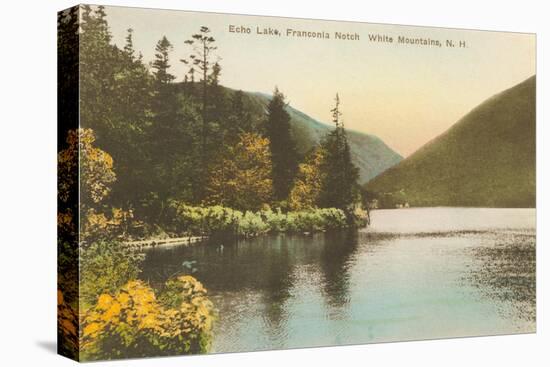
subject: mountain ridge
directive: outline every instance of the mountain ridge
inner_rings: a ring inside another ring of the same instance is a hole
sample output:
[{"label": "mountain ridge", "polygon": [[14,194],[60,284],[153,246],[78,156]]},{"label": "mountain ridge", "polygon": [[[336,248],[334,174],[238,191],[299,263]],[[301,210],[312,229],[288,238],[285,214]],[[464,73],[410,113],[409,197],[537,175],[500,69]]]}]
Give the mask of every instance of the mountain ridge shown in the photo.
[{"label": "mountain ridge", "polygon": [[478,206],[501,207],[534,207],[536,199],[535,186],[536,125],[535,116],[535,106],[536,76],[532,76],[524,81],[490,97],[473,109],[442,134],[428,142],[411,155],[368,182],[364,187],[375,196],[392,195],[394,200],[414,206]]}]

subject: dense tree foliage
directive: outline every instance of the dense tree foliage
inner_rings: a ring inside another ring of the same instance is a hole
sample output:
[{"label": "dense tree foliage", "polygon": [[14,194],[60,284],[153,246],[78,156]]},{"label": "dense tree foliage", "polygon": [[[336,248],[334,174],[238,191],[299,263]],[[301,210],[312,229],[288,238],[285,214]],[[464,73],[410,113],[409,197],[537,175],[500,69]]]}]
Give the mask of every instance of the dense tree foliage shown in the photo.
[{"label": "dense tree foliage", "polygon": [[145,173],[150,171],[149,158],[146,149],[146,130],[151,123],[151,105],[153,93],[153,78],[139,55],[133,50],[132,33],[130,31],[123,51],[111,43],[111,35],[105,17],[105,12],[101,6],[94,10],[89,6],[83,5],[81,9],[80,41],[80,122],[83,127],[92,129],[97,137],[97,146],[107,152],[116,160],[119,178],[114,186],[110,200],[123,207],[141,201],[146,193],[152,186]]},{"label": "dense tree foliage", "polygon": [[209,177],[206,202],[212,204],[219,204],[242,210],[259,210],[263,204],[270,202],[272,194],[272,176],[271,157],[268,145],[269,141],[257,134],[249,133],[242,133],[235,145],[228,145],[217,163],[213,165]]},{"label": "dense tree foliage", "polygon": [[273,95],[268,106],[266,129],[266,134],[270,142],[270,147],[273,163],[273,184],[274,198],[279,201],[286,200],[291,188],[295,176],[298,163],[298,157],[295,144],[291,136],[290,116],[285,109],[286,105],[285,96],[280,92],[278,88],[275,88]]},{"label": "dense tree foliage", "polygon": [[328,134],[323,140],[321,144],[325,153],[321,169],[326,173],[320,194],[319,201],[319,205],[323,207],[332,207],[339,208],[348,212],[352,211],[354,206],[359,200],[359,187],[358,183],[359,173],[357,168],[352,161],[349,144],[343,122],[341,119],[340,100],[337,93],[335,100],[335,107],[331,110],[332,114],[332,120],[335,125],[335,129]]},{"label": "dense tree foliage", "polygon": [[[243,91],[231,91],[220,84],[222,69],[216,41],[208,27],[201,27],[185,41],[187,50],[174,50],[171,42],[164,36],[157,42],[154,60],[148,66],[134,48],[133,31],[129,28],[123,49],[113,44],[103,8],[83,6],[81,28],[83,49],[81,53],[81,125],[94,131],[98,147],[111,155],[117,163],[117,176],[106,204],[127,210],[151,228],[166,226],[171,220],[168,209],[171,199],[193,205],[222,205],[242,210],[258,210],[264,205],[297,210],[318,207],[334,207],[349,211],[358,200],[357,169],[353,166],[344,126],[340,121],[339,99],[333,112],[335,127],[302,162],[291,133],[290,119],[284,94],[276,87],[264,112],[252,110]],[[171,73],[171,58],[181,52],[187,54],[179,59],[188,67],[183,76]]]},{"label": "dense tree foliage", "polygon": [[[77,188],[80,197],[77,210],[80,214],[80,223],[76,223],[72,211],[60,211],[58,222],[59,240],[58,246],[61,275],[58,291],[58,337],[64,354],[81,360],[196,353],[207,351],[214,313],[212,302],[206,297],[206,290],[192,275],[180,276],[167,282],[166,289],[170,293],[162,298],[175,307],[169,308],[156,301],[154,291],[140,281],[136,280],[143,255],[132,250],[119,241],[120,233],[116,228],[123,228],[126,217],[121,209],[110,207],[103,201],[111,192],[111,185],[116,179],[112,158],[109,154],[94,146],[95,137],[91,129],[68,130],[67,147],[58,153],[58,162],[60,174],[59,195],[61,202],[67,201]],[[80,234],[77,248],[65,243],[78,225]],[[72,284],[77,284],[77,294],[73,294]]]},{"label": "dense tree foliage", "polygon": [[[57,270],[58,288],[64,291],[58,291],[58,325],[57,329],[58,343],[58,353],[71,358],[78,358],[78,303],[79,299],[78,264],[78,188],[78,160],[67,160],[63,161],[58,154],[58,176],[66,179],[58,179],[58,216],[57,220],[58,234],[57,248],[58,258]],[[58,153],[67,148],[67,134],[70,130],[75,129],[78,123],[79,105],[77,98],[79,87],[79,19],[78,8],[74,7],[58,13],[58,99]]]},{"label": "dense tree foliage", "polygon": [[325,150],[320,146],[313,149],[306,157],[305,161],[299,165],[297,176],[289,196],[289,205],[292,210],[301,210],[318,206],[320,197],[321,191],[326,180],[327,174],[323,169],[324,161],[326,154]]},{"label": "dense tree foliage", "polygon": [[310,152],[303,163],[299,165],[298,173],[289,197],[290,207],[294,210],[315,207],[334,207],[344,211],[350,219],[354,219],[356,210],[361,204],[361,192],[358,183],[359,173],[357,167],[353,164],[346,132],[341,118],[340,99],[337,93],[335,100],[335,107],[331,110],[332,118],[335,128],[323,138],[320,144]]}]

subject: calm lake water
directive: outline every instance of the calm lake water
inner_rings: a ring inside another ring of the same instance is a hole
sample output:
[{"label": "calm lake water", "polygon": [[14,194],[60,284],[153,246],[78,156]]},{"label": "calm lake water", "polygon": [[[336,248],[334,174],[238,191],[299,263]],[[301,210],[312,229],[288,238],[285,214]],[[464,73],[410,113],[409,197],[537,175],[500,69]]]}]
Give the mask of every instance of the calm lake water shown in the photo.
[{"label": "calm lake water", "polygon": [[[213,352],[223,352],[334,345],[531,332],[535,332],[535,209],[420,208],[393,210],[380,210],[372,212],[372,226],[358,232],[319,234],[308,236],[271,236],[231,243],[212,243],[189,247],[157,248],[148,251],[141,277],[157,286],[176,273],[191,273],[206,286],[219,314],[214,333]],[[194,261],[190,267],[182,265],[185,261]]]}]

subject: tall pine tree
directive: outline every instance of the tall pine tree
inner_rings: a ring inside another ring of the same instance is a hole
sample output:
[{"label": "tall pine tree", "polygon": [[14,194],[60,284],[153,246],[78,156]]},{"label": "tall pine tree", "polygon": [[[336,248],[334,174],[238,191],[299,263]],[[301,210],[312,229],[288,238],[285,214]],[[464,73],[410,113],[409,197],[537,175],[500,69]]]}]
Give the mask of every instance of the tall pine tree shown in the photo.
[{"label": "tall pine tree", "polygon": [[275,201],[282,201],[287,199],[292,186],[297,169],[299,158],[297,151],[295,142],[291,135],[290,116],[286,110],[285,97],[276,86],[273,95],[268,106],[266,130],[266,135],[270,142],[270,148],[273,165],[273,195]]},{"label": "tall pine tree", "polygon": [[[198,70],[202,75],[200,82],[201,90],[200,102],[201,100],[201,118],[202,122],[201,131],[201,144],[202,166],[206,166],[207,162],[207,143],[209,131],[208,120],[209,86],[211,80],[210,74],[212,67],[212,61],[213,53],[217,48],[214,37],[210,35],[210,29],[205,26],[201,26],[199,33],[193,34],[190,39],[186,40],[185,43],[191,46],[193,51],[189,57],[179,60],[189,66],[190,84],[194,89],[195,73]],[[214,75],[216,82],[219,75],[220,69],[218,68]]]},{"label": "tall pine tree", "polygon": [[171,82],[175,79],[175,76],[169,73],[168,70],[170,68],[169,59],[169,53],[172,51],[173,47],[165,35],[161,40],[159,40],[155,48],[155,59],[152,64],[153,70],[154,68],[153,74],[158,84],[167,84]]},{"label": "tall pine tree", "polygon": [[245,107],[245,95],[242,90],[237,90],[231,94],[229,104],[229,112],[227,120],[226,133],[226,141],[235,141],[235,138],[240,134],[244,132],[250,132],[255,131],[255,128],[250,111]]},{"label": "tall pine tree", "polygon": [[[208,167],[215,156],[219,147],[219,136],[214,136],[219,125],[220,116],[215,116],[217,111],[213,106],[223,101],[215,101],[217,97],[213,97],[212,93],[221,91],[218,82],[221,68],[217,61],[213,61],[215,57],[214,53],[217,48],[214,37],[210,35],[210,29],[205,26],[201,26],[198,33],[193,34],[185,43],[191,46],[192,50],[191,54],[186,58],[179,60],[189,66],[187,83],[185,88],[188,95],[192,96],[195,100],[199,101],[200,109],[200,117],[201,125],[199,133],[200,141],[199,148],[200,154],[200,162],[196,162],[200,170],[198,177],[198,190],[196,193],[197,198],[202,199],[205,194],[203,190],[206,184]],[[195,74],[200,72],[199,89],[199,93],[196,93],[195,82]]]},{"label": "tall pine tree", "polygon": [[353,210],[353,206],[358,200],[359,187],[358,183],[359,173],[358,168],[353,164],[347,136],[341,116],[340,107],[340,98],[336,93],[335,106],[331,111],[332,115],[332,121],[336,127],[322,140],[322,145],[325,155],[321,168],[323,172],[324,180],[319,198],[319,203],[321,207],[333,207],[341,209],[349,213]]},{"label": "tall pine tree", "polygon": [[[170,73],[170,54],[173,48],[171,43],[164,35],[158,42],[155,48],[155,58],[152,64],[154,80],[153,115],[153,122],[149,128],[148,134],[150,138],[148,142],[153,173],[152,178],[154,185],[148,205],[155,221],[162,221],[165,208],[168,200],[175,195],[178,190],[178,185],[183,187],[186,183],[181,180],[180,169],[181,164],[180,159],[185,154],[185,147],[189,144],[185,141],[186,135],[182,130],[182,126],[180,119],[178,102],[173,83],[175,76]],[[165,163],[169,161],[169,166]]]}]

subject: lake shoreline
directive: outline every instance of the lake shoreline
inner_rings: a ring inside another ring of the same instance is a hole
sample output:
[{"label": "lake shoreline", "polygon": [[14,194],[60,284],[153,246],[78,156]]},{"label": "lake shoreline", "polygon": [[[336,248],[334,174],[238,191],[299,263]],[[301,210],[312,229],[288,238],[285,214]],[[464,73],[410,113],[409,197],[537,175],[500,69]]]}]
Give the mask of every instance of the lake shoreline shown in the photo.
[{"label": "lake shoreline", "polygon": [[298,232],[267,232],[252,236],[241,236],[233,234],[194,236],[188,236],[144,239],[140,240],[123,241],[124,245],[133,250],[142,251],[155,248],[167,248],[183,246],[188,247],[188,246],[218,242],[236,243],[241,241],[245,241],[258,238],[267,238],[272,236],[297,237],[310,237],[319,234],[325,234],[347,232],[352,231],[361,232],[368,227],[349,227],[347,228]]},{"label": "lake shoreline", "polygon": [[[201,280],[219,311],[212,342],[215,351],[274,349],[279,345],[298,347],[359,342],[370,343],[447,337],[451,335],[488,335],[533,332],[536,321],[535,275],[536,223],[534,209],[504,210],[491,208],[475,209],[434,208],[430,210],[411,208],[407,210],[373,210],[372,226],[359,230],[304,234],[267,234],[224,245],[209,238],[211,245],[148,249],[140,276],[141,280],[160,286],[176,274],[191,274]],[[397,228],[392,234],[387,231]]]}]

